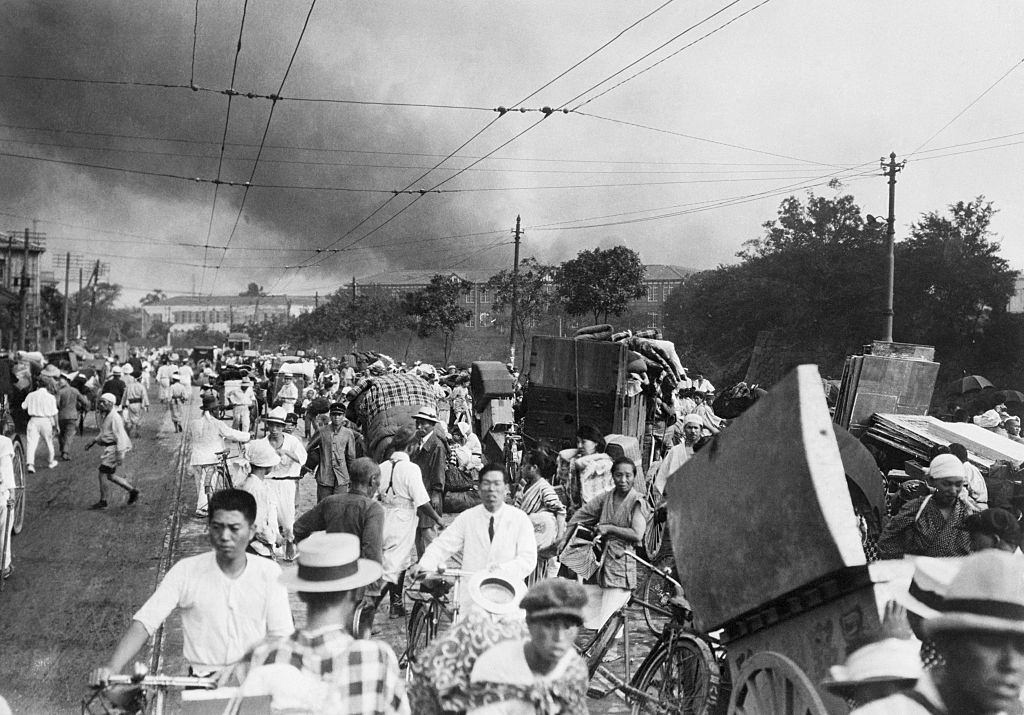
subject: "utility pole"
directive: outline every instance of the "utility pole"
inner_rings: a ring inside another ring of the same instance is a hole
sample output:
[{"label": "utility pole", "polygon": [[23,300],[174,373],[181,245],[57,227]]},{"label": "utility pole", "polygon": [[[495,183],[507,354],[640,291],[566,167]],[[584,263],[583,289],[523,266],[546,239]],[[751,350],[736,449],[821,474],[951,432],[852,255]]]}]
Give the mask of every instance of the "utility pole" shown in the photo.
[{"label": "utility pole", "polygon": [[514,366],[515,356],[515,335],[518,307],[518,272],[519,256],[521,237],[521,217],[517,214],[516,225],[514,231],[514,258],[512,276],[512,297],[511,320],[509,344],[510,354],[510,361]]},{"label": "utility pole", "polygon": [[356,278],[353,274],[351,288],[351,296],[352,300],[355,300],[356,296],[357,289],[356,284]]},{"label": "utility pole", "polygon": [[27,339],[27,324],[28,320],[27,311],[28,273],[30,231],[27,227],[24,232],[24,244],[23,261],[21,269],[19,292],[19,305],[20,309],[19,330],[19,347],[23,350],[27,349],[26,341]]},{"label": "utility pole", "polygon": [[76,338],[81,340],[82,334],[82,300],[84,287],[83,282],[83,268],[80,264],[79,271],[79,289],[76,298]]},{"label": "utility pole", "polygon": [[896,175],[905,165],[906,161],[896,163],[896,155],[893,151],[889,156],[888,163],[884,157],[880,161],[881,167],[888,178],[889,189],[888,200],[888,211],[886,231],[887,245],[887,279],[886,304],[883,314],[884,318],[883,329],[883,342],[893,342],[894,294],[895,262],[895,197]]},{"label": "utility pole", "polygon": [[90,281],[92,284],[91,305],[90,309],[89,330],[89,334],[92,334],[95,327],[95,309],[97,297],[97,288],[100,265],[100,261],[97,259]]},{"label": "utility pole", "polygon": [[67,251],[65,265],[65,282],[64,301],[63,324],[63,347],[67,347],[69,343],[69,293],[70,271],[70,252]]}]

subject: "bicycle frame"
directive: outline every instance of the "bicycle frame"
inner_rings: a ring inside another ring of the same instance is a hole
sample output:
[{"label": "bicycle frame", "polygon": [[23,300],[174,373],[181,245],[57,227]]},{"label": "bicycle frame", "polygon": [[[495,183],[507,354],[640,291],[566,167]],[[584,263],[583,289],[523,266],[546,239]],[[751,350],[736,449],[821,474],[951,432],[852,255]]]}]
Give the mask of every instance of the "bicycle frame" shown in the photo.
[{"label": "bicycle frame", "polygon": [[[149,698],[148,694],[151,690],[154,694],[152,709],[153,715],[163,715],[168,691],[172,689],[214,689],[218,686],[216,680],[208,677],[155,675],[126,675],[114,674],[109,677],[108,686],[97,689],[95,693],[82,701],[82,714],[91,713],[90,707],[93,701],[100,697],[110,686],[134,686],[147,693],[144,703],[148,704]],[[100,702],[105,711],[110,712],[105,703]]]}]

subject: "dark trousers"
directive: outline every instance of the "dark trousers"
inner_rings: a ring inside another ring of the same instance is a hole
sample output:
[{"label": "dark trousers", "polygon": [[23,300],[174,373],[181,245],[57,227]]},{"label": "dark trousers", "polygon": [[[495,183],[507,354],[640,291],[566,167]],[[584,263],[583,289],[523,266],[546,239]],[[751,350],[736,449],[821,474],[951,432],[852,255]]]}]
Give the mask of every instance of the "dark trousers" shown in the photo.
[{"label": "dark trousers", "polygon": [[337,494],[347,493],[348,491],[347,485],[326,486],[317,482],[317,503],[323,501],[326,497]]},{"label": "dark trousers", "polygon": [[75,435],[78,424],[78,418],[72,419],[59,419],[59,445],[61,456],[68,456],[72,441]]}]

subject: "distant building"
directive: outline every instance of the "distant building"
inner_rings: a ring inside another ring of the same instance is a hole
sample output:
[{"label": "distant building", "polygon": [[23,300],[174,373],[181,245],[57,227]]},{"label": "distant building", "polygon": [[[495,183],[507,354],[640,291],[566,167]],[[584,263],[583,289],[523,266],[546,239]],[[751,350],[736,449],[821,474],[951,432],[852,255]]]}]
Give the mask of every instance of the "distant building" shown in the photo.
[{"label": "distant building", "polygon": [[[486,328],[493,324],[493,293],[486,288],[487,281],[502,269],[464,270],[403,270],[387,271],[356,280],[356,294],[389,296],[398,300],[407,293],[421,289],[428,285],[433,276],[439,274],[456,276],[470,282],[473,286],[464,299],[466,308],[473,314],[465,326],[472,328]],[[671,291],[695,271],[681,266],[651,264],[646,266],[645,285],[647,292],[643,298],[631,302],[628,311],[634,318],[642,318],[645,327],[661,327],[664,314],[664,303]]]},{"label": "distant building", "polygon": [[171,333],[186,332],[204,327],[212,331],[228,332],[233,324],[253,324],[285,318],[295,318],[314,309],[316,301],[315,297],[274,295],[270,296],[181,296],[169,297],[157,303],[141,307],[151,321],[169,323]]},{"label": "distant building", "polygon": [[1015,281],[1014,293],[1011,297],[1007,306],[1007,312],[1012,313],[1024,313],[1024,273],[1020,273],[1017,277]]},{"label": "distant building", "polygon": [[[40,348],[44,340],[50,342],[53,336],[41,334],[41,288],[56,285],[52,271],[41,270],[41,260],[45,250],[45,234],[29,231],[26,245],[25,231],[16,231],[0,232],[0,304],[4,304],[19,307],[23,289],[25,301],[24,313],[21,317],[25,322],[26,345],[17,346],[23,349]],[[16,328],[11,335],[4,336],[3,342],[13,346],[19,338]]]}]

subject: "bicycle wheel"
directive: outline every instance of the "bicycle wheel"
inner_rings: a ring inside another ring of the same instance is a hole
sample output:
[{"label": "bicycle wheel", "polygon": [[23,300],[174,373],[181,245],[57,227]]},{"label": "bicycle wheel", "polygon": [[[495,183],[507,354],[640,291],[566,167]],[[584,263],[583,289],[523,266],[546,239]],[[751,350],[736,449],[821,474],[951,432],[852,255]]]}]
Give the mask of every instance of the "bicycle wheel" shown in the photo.
[{"label": "bicycle wheel", "polygon": [[707,643],[698,637],[687,634],[681,634],[668,643],[660,643],[637,672],[633,682],[634,687],[646,694],[648,698],[632,697],[632,715],[647,713],[690,715],[709,715],[717,702],[720,679],[719,667]]},{"label": "bicycle wheel", "polygon": [[428,604],[417,602],[413,607],[409,621],[407,648],[404,657],[406,670],[405,675],[407,682],[411,682],[413,675],[413,668],[422,652],[433,639],[435,634],[434,612],[435,608],[432,603]]},{"label": "bicycle wheel", "polygon": [[648,604],[664,609],[668,612],[670,599],[675,596],[676,591],[674,586],[665,575],[666,570],[673,574],[675,573],[675,565],[674,558],[670,553],[653,562],[657,570],[649,572],[640,596],[644,618],[650,630],[656,635],[661,635],[665,626],[671,619],[670,615],[664,614],[651,608]]},{"label": "bicycle wheel", "polygon": [[14,450],[13,465],[15,482],[13,520],[13,534],[20,534],[23,528],[26,503],[26,489],[24,449],[20,438],[13,439]]}]

